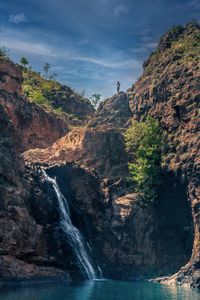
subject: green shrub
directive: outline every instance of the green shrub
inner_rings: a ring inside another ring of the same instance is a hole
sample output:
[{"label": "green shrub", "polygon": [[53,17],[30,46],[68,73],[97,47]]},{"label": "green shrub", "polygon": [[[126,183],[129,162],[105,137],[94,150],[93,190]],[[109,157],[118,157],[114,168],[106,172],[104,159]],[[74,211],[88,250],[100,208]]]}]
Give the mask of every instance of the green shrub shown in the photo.
[{"label": "green shrub", "polygon": [[162,133],[158,121],[151,117],[147,117],[146,121],[140,123],[136,121],[132,121],[131,125],[128,129],[125,134],[125,138],[126,144],[127,149],[132,155],[133,160],[129,164],[130,179],[135,185],[135,190],[140,193],[142,197],[145,204],[147,204],[154,201],[156,197],[156,190],[160,182],[161,150],[162,152],[163,140]]}]

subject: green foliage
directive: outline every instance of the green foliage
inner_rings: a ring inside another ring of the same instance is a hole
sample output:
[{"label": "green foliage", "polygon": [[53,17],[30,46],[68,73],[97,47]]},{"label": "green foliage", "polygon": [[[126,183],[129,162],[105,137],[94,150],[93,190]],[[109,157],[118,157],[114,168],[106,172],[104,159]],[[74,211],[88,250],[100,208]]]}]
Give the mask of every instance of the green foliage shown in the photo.
[{"label": "green foliage", "polygon": [[182,31],[183,27],[179,25],[177,26],[173,25],[175,26],[173,26],[170,28],[169,32],[172,36],[176,36],[177,35]]},{"label": "green foliage", "polygon": [[24,57],[23,56],[20,60],[20,62],[24,67],[29,64],[28,60]]},{"label": "green foliage", "polygon": [[162,133],[158,121],[151,117],[147,117],[146,121],[140,123],[136,121],[132,121],[131,126],[127,130],[125,134],[125,138],[127,150],[132,154],[133,161],[129,163],[130,179],[135,185],[135,190],[140,193],[142,197],[145,204],[147,204],[154,201],[156,197],[156,189],[160,182],[161,151],[163,142],[162,141]]},{"label": "green foliage", "polygon": [[92,104],[95,108],[96,109],[97,109],[99,104],[101,100],[102,95],[100,94],[94,93],[96,94],[93,94],[90,98]]},{"label": "green foliage", "polygon": [[31,101],[43,106],[46,108],[50,108],[50,105],[43,95],[40,90],[32,88],[30,85],[24,85],[23,88],[24,95]]},{"label": "green foliage", "polygon": [[[59,83],[42,78],[38,73],[31,70],[25,69],[27,70],[23,70],[23,87],[22,85],[24,95],[32,102],[34,102],[48,109],[54,110],[49,101],[47,95],[54,89],[59,89],[60,85]],[[58,112],[59,116],[61,112]],[[53,112],[57,113],[57,111]]]},{"label": "green foliage", "polygon": [[[162,63],[167,61],[167,66],[169,73],[175,64],[183,65],[183,64],[190,67],[192,63],[198,64],[200,55],[200,25],[196,24],[194,27],[195,22],[191,22],[187,25],[188,29],[188,33],[185,33],[177,34],[182,31],[180,26],[173,26],[169,32],[167,42],[170,44],[164,50],[160,51],[159,47],[151,54],[148,60],[144,64],[145,68],[144,73],[151,76],[154,75],[154,77],[159,79],[163,70],[163,66],[166,65]],[[192,27],[190,31],[189,32],[190,27]],[[163,37],[162,40],[167,37]],[[172,56],[174,58],[172,61]]]},{"label": "green foliage", "polygon": [[54,108],[54,112],[57,113],[55,114],[61,117],[63,117],[67,114],[64,112],[63,111],[61,107],[57,108]]},{"label": "green foliage", "polygon": [[194,35],[192,39],[190,37],[182,39],[180,39],[175,43],[174,44],[174,50],[182,56],[181,61],[183,63],[189,63],[195,61],[199,62],[200,51],[200,47],[199,38],[197,34],[195,35]]}]

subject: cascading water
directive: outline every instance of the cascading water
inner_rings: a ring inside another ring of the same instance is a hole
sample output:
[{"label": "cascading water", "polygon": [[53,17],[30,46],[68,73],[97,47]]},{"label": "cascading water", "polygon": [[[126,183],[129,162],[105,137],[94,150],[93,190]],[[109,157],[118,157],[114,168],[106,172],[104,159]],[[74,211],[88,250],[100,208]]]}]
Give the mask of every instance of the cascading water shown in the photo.
[{"label": "cascading water", "polygon": [[86,244],[82,235],[78,229],[73,225],[70,216],[70,212],[66,198],[65,198],[61,192],[57,183],[56,179],[50,178],[44,170],[43,173],[47,181],[49,181],[52,185],[55,191],[57,197],[61,215],[61,219],[60,224],[65,232],[67,237],[70,244],[74,250],[77,258],[79,262],[80,268],[83,274],[86,278],[91,280],[96,278],[95,277],[95,272],[87,252],[86,249]]}]

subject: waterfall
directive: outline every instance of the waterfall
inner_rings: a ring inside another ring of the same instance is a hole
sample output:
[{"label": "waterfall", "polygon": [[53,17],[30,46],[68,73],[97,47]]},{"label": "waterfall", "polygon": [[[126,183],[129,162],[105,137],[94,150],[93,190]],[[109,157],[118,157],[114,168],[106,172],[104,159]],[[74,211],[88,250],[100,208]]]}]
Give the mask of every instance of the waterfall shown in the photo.
[{"label": "waterfall", "polygon": [[75,252],[77,258],[79,262],[80,268],[82,272],[87,279],[95,279],[95,272],[87,252],[86,248],[86,244],[82,235],[80,231],[73,225],[71,220],[69,207],[66,199],[62,193],[61,192],[57,183],[56,179],[50,178],[44,170],[43,173],[47,181],[49,181],[52,185],[55,191],[57,197],[61,215],[61,219],[60,224],[65,232],[69,242]]}]

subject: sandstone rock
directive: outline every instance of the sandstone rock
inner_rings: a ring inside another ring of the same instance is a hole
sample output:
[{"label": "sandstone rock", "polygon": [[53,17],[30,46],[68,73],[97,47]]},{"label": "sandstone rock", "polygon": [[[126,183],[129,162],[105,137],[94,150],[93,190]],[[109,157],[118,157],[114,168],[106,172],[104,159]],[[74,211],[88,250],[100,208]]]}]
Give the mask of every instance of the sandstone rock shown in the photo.
[{"label": "sandstone rock", "polygon": [[70,282],[71,280],[67,272],[65,272],[59,269],[42,266],[39,266],[25,262],[8,255],[2,255],[4,256],[0,256],[0,281],[1,285],[8,285],[9,283],[25,281],[37,282],[38,281],[61,281]]},{"label": "sandstone rock", "polygon": [[15,64],[10,61],[6,61],[2,60],[0,62],[0,72],[1,76],[0,87],[0,91],[6,91],[6,92],[14,94],[14,93],[18,94],[21,93],[22,89],[21,90],[22,79],[22,75],[20,69],[15,66]]},{"label": "sandstone rock", "polygon": [[128,98],[126,94],[126,93],[120,92],[121,93],[115,95],[109,99],[104,100],[106,101],[101,102],[98,109],[95,114],[93,119],[89,123],[89,127],[95,127],[105,125],[111,127],[117,128],[121,128],[125,126],[127,121],[132,117],[132,115],[129,104]]},{"label": "sandstone rock", "polygon": [[[104,276],[112,278],[125,279],[136,278],[139,276],[148,277],[156,274],[163,275],[178,270],[183,262],[187,261],[190,255],[191,245],[188,252],[182,239],[184,232],[181,228],[190,222],[187,203],[185,209],[185,216],[178,210],[180,202],[174,204],[174,198],[178,198],[181,203],[183,195],[177,192],[174,194],[176,187],[170,191],[171,180],[166,189],[161,188],[161,193],[160,197],[164,199],[158,206],[145,208],[141,206],[140,201],[137,194],[128,194],[129,186],[122,178],[99,178],[98,174],[91,173],[91,170],[85,170],[72,163],[50,167],[47,171],[51,176],[58,178],[57,181],[62,192],[68,200],[73,221],[89,242],[96,262],[103,270]],[[167,204],[169,208],[167,211],[166,206]],[[180,222],[178,225],[177,218]]]},{"label": "sandstone rock", "polygon": [[78,119],[83,121],[88,119],[92,117],[95,111],[89,100],[73,92],[69,87],[65,86],[61,86],[59,90],[55,90],[51,91],[47,94],[47,99],[48,97],[49,101],[54,108],[61,108],[63,112],[65,112],[70,115],[72,115]]},{"label": "sandstone rock", "polygon": [[15,127],[18,131],[21,138],[21,146],[22,150],[27,149],[38,147],[44,148],[52,144],[56,140],[68,132],[68,125],[63,119],[58,117],[52,112],[46,112],[43,108],[39,106],[34,103],[30,103],[28,100],[21,96],[22,85],[22,75],[20,70],[13,62],[7,61],[9,62],[0,62],[0,72],[2,79],[0,85],[0,103],[4,108]]},{"label": "sandstone rock", "polygon": [[[169,172],[182,181],[187,183],[187,187],[189,194],[189,199],[191,203],[195,233],[193,252],[190,262],[174,276],[172,281],[182,285],[186,282],[192,286],[198,286],[197,279],[193,279],[193,274],[197,274],[195,278],[198,276],[199,264],[200,243],[199,238],[200,233],[199,224],[199,203],[200,199],[199,190],[199,184],[200,180],[199,173],[200,166],[199,151],[200,144],[199,133],[199,124],[200,117],[199,113],[200,93],[200,62],[194,58],[199,55],[199,44],[196,39],[200,33],[200,26],[190,24],[185,27],[179,27],[168,33],[164,36],[155,53],[153,53],[145,64],[144,73],[134,86],[134,99],[130,101],[131,108],[134,118],[142,121],[148,113],[158,119],[165,133],[165,139],[166,145],[163,151],[163,167]],[[164,282],[171,282],[171,279],[168,280]]]},{"label": "sandstone rock", "polygon": [[91,128],[79,128],[74,130],[53,144],[53,146],[46,149],[38,149],[30,150],[24,153],[24,157],[27,162],[49,163],[49,165],[57,163],[76,162],[85,167],[89,168],[93,168],[101,174],[105,176],[119,176],[127,173],[127,159],[124,147],[124,140],[122,134],[116,129],[104,128],[95,129]]},{"label": "sandstone rock", "polygon": [[[56,264],[55,259],[53,259],[48,251],[48,232],[47,227],[50,221],[46,220],[45,227],[39,218],[39,209],[37,213],[38,219],[34,219],[34,215],[32,212],[32,206],[34,206],[34,200],[38,199],[37,196],[47,200],[45,204],[49,203],[49,216],[51,211],[51,202],[48,197],[42,194],[42,188],[37,188],[40,192],[36,193],[36,187],[38,186],[34,180],[30,181],[31,179],[30,173],[25,173],[24,163],[20,157],[19,137],[13,125],[2,106],[0,105],[0,186],[0,282],[5,284],[12,280],[42,280],[47,279],[56,280],[70,280],[66,271],[62,271]],[[56,211],[56,209],[50,219],[54,222]],[[34,187],[35,196],[31,201],[33,187]],[[30,188],[31,193],[28,192]],[[44,218],[43,214],[41,218]]]}]

